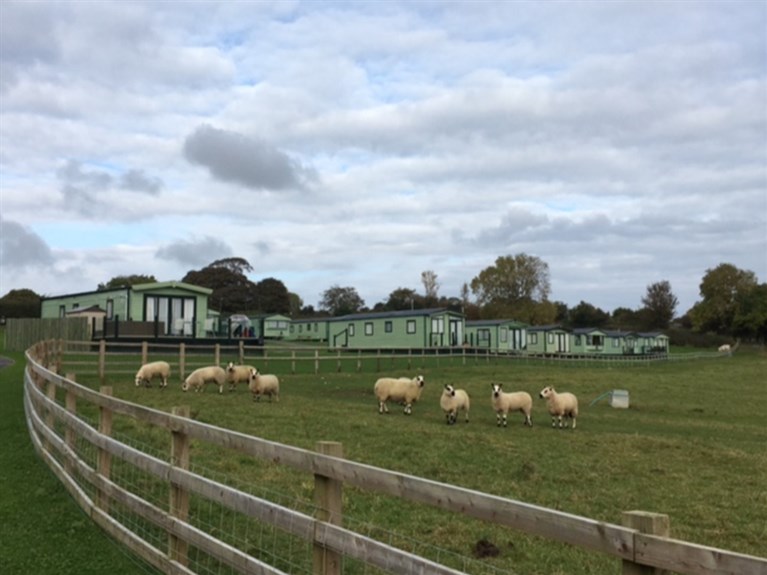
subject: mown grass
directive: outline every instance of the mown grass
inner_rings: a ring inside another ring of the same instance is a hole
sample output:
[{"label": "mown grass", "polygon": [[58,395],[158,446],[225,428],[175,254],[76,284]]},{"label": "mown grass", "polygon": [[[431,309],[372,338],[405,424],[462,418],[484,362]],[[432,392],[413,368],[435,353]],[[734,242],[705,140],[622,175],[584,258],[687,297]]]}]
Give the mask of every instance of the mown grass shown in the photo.
[{"label": "mown grass", "polygon": [[0,451],[0,540],[2,544],[0,555],[0,573],[7,575],[87,575],[154,573],[151,569],[132,558],[85,515],[34,451],[28,433],[24,417],[22,388],[24,360],[22,353],[0,353],[7,366],[0,368],[0,433],[3,438],[3,447]]},{"label": "mown grass", "polygon": [[[299,363],[298,374],[292,374],[289,363],[271,359],[267,368],[281,377],[282,395],[280,403],[253,402],[244,388],[220,395],[209,388],[202,394],[182,393],[177,373],[168,389],[134,387],[131,374],[110,375],[107,382],[118,397],[168,411],[175,405],[189,405],[195,419],[290,445],[313,449],[318,441],[340,441],[348,459],[618,524],[623,510],[638,509],[669,514],[673,537],[764,557],[767,534],[767,434],[763,421],[767,403],[767,357],[763,350],[742,347],[733,357],[624,367],[545,365],[517,361],[500,363],[420,360],[406,370],[406,358],[382,365],[382,373],[356,373],[353,359],[338,373],[311,374],[311,368]],[[617,560],[504,528],[349,487],[344,492],[345,522],[365,532],[427,554],[450,552],[470,557],[479,542],[490,542],[499,555],[478,559],[479,563],[513,573],[553,574],[619,573]],[[281,502],[312,502],[312,477],[194,442],[191,459],[199,470]],[[506,390],[523,389],[535,396],[545,384],[577,393],[582,406],[577,430],[551,430],[543,400],[535,399],[533,429],[522,427],[522,416],[516,413],[507,429],[497,428],[490,404],[490,381],[502,381]],[[398,406],[392,406],[390,415],[379,415],[371,387],[378,375],[410,375],[422,372],[428,382],[412,416],[404,416]],[[439,395],[445,382],[467,389],[472,397],[471,423],[447,427],[439,405]],[[143,432],[132,419],[116,418],[115,433],[165,451],[169,443],[166,432]],[[626,411],[610,408],[606,399],[589,405],[604,392],[617,388],[630,391],[631,408]],[[78,374],[78,381],[97,387],[96,376]],[[24,447],[34,458],[27,438]],[[262,363],[248,360],[266,371]]]}]

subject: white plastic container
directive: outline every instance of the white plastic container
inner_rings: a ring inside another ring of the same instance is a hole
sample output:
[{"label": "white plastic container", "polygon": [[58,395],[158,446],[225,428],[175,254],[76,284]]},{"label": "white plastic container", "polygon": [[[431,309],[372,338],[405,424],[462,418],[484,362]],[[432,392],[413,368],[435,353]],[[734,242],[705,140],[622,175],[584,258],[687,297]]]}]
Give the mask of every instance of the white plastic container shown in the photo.
[{"label": "white plastic container", "polygon": [[610,403],[611,407],[616,408],[621,408],[625,409],[629,407],[629,391],[617,389],[612,391],[610,399]]}]

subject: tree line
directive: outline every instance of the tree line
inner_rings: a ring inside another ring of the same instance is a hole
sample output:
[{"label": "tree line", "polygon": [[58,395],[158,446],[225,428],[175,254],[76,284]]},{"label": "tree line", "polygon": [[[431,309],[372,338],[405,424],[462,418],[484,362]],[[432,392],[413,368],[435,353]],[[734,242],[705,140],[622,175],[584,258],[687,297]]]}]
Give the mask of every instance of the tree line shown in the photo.
[{"label": "tree line", "polygon": [[[289,291],[282,281],[270,277],[254,283],[246,275],[254,270],[246,259],[237,257],[219,259],[198,270],[190,270],[180,281],[212,289],[208,307],[223,314],[244,313],[249,315],[284,314],[295,318],[338,316],[367,311],[381,312],[442,307],[463,313],[467,319],[512,319],[534,325],[559,324],[572,328],[583,327],[630,330],[664,330],[673,325],[699,333],[709,333],[764,342],[767,338],[767,284],[759,282],[754,272],[740,269],[727,262],[706,271],[700,284],[700,300],[681,316],[676,316],[678,301],[669,282],[664,280],[649,284],[641,300],[642,306],[637,309],[619,307],[609,313],[583,300],[573,308],[552,299],[548,264],[536,256],[521,253],[499,257],[470,281],[463,284],[459,296],[440,296],[438,277],[433,270],[421,272],[422,293],[410,287],[399,287],[392,291],[386,300],[368,307],[353,286],[332,285],[323,292],[317,308],[305,304],[298,295]],[[39,317],[41,296],[28,289],[12,290],[0,299],[0,317]],[[131,275],[115,277],[97,287],[97,291],[157,281],[154,276]]]}]

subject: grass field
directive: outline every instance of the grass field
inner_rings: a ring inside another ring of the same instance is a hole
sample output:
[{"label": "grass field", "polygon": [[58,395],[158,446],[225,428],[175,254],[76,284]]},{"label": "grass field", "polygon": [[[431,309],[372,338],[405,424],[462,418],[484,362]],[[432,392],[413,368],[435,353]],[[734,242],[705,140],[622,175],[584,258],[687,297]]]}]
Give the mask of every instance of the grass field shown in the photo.
[{"label": "grass field", "polygon": [[[518,362],[463,366],[431,363],[420,370],[428,382],[412,416],[404,416],[396,405],[388,416],[379,416],[372,389],[377,373],[290,374],[275,362],[268,369],[282,377],[282,401],[253,403],[243,388],[231,393],[182,393],[177,375],[167,389],[135,387],[129,375],[108,378],[117,397],[167,410],[176,405],[190,405],[195,419],[309,450],[320,440],[341,442],[348,459],[618,524],[622,511],[636,509],[669,514],[673,537],[764,557],[767,532],[767,432],[763,420],[767,404],[767,356],[763,350],[742,348],[733,357],[624,367],[537,365]],[[492,542],[500,554],[481,560],[505,572],[551,574],[619,573],[617,560],[473,520],[446,516],[443,512],[348,488],[344,500],[346,521],[375,525],[381,532],[400,534],[415,541],[470,557],[478,542]],[[503,381],[505,390],[528,390],[534,397],[545,384],[577,393],[582,409],[576,431],[551,429],[543,400],[535,399],[533,429],[522,427],[522,415],[516,414],[506,429],[498,428],[490,404],[491,381]],[[287,499],[311,499],[311,479],[271,466],[256,465],[251,459],[198,445],[193,448],[193,463],[238,484],[257,484]],[[439,406],[439,393],[446,382],[467,389],[472,398],[471,422],[448,427]],[[590,406],[592,401],[610,389],[627,389],[632,406],[627,410],[611,409],[606,399]],[[17,457],[34,458],[28,439],[19,431]],[[163,443],[167,438],[149,434],[140,441]],[[133,433],[131,421],[116,426],[121,433]],[[386,375],[413,375],[394,365]],[[115,552],[107,542],[94,545],[108,553]],[[77,376],[79,381],[95,386],[95,378]],[[27,498],[25,505],[35,507],[38,498]],[[54,482],[40,463],[38,472]]]}]

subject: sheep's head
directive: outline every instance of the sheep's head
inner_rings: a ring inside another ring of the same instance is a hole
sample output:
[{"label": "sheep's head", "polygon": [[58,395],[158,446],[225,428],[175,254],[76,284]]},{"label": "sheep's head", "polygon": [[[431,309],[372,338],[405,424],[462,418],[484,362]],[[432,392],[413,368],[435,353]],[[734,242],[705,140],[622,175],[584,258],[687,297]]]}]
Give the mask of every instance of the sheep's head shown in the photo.
[{"label": "sheep's head", "polygon": [[140,386],[142,382],[142,377],[138,375],[137,375],[135,379],[135,384],[136,386]]},{"label": "sheep's head", "polygon": [[419,387],[423,387],[425,385],[425,381],[423,376],[421,375],[419,375],[415,377],[414,380],[418,385]]},{"label": "sheep's head", "polygon": [[189,386],[189,384],[188,380],[185,380],[182,385],[182,391],[185,392],[188,390]]},{"label": "sheep's head", "polygon": [[234,362],[232,362],[230,361],[227,366],[227,371],[232,372],[234,371],[234,366],[235,368]]},{"label": "sheep's head", "polygon": [[455,390],[453,386],[449,384],[445,384],[444,389],[444,393],[450,396],[455,396]]},{"label": "sheep's head", "polygon": [[555,389],[551,386],[546,386],[548,387],[545,387],[540,391],[539,396],[541,398],[547,399],[555,393]]},{"label": "sheep's head", "polygon": [[492,393],[493,397],[499,397],[499,396],[502,391],[502,384],[500,383],[491,383]]}]

